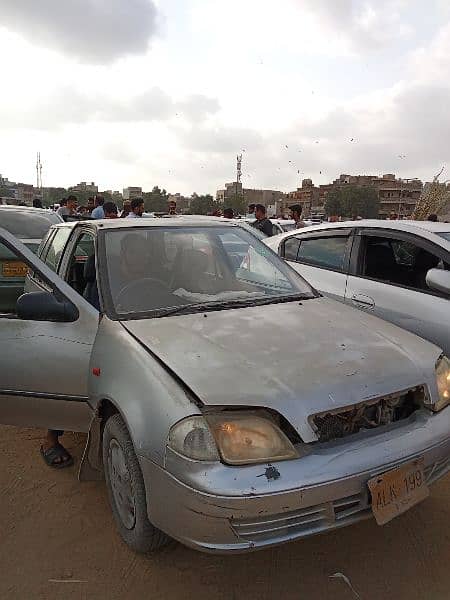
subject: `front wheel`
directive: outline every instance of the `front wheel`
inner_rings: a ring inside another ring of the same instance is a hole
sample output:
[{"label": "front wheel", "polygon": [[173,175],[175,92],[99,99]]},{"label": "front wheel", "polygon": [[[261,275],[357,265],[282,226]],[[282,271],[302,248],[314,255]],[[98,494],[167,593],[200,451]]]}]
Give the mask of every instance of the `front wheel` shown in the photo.
[{"label": "front wheel", "polygon": [[166,544],[170,540],[165,534],[151,524],[148,518],[145,487],[142,474],[129,432],[123,420],[119,414],[114,414],[107,420],[103,433],[103,462],[110,505],[120,534],[123,540],[135,551],[143,553],[155,550]]}]

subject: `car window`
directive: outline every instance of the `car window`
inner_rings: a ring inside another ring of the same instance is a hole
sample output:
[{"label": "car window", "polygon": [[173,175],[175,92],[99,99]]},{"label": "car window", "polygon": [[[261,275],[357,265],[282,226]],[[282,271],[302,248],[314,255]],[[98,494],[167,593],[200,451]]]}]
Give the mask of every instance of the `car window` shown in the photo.
[{"label": "car window", "polygon": [[26,211],[3,209],[0,214],[1,226],[9,232],[20,239],[36,239],[41,240],[46,234],[53,224],[60,222],[59,217],[50,212],[47,215],[42,213],[37,214],[33,214],[31,210]]},{"label": "car window", "polygon": [[[70,253],[68,263],[68,268],[65,274],[65,278],[71,287],[76,290],[79,294],[84,295],[89,281],[94,282],[95,278],[95,256],[94,237],[92,233],[88,232],[81,232],[75,244]],[[94,261],[90,268],[90,272],[86,272],[87,267],[86,264],[90,257],[94,257],[92,260]],[[99,307],[93,302],[92,302],[97,309]],[[94,297],[98,300],[98,294]]]},{"label": "car window", "polygon": [[260,300],[270,301],[299,294],[314,298],[314,293],[306,282],[294,272],[264,244],[252,234],[239,227],[158,227],[132,229],[125,228],[101,231],[100,254],[100,269],[105,260],[109,286],[102,288],[102,296],[110,299],[114,309],[113,315],[129,318],[138,313],[147,313],[151,316],[159,316],[162,310],[189,305],[201,306],[220,302],[222,311],[237,302],[256,303]]},{"label": "car window", "polygon": [[297,254],[297,260],[311,265],[343,271],[348,238],[347,236],[328,236],[330,237],[313,238],[301,240],[300,248]]},{"label": "car window", "polygon": [[285,240],[284,245],[284,250],[283,254],[285,259],[294,261],[297,260],[298,251],[300,247],[300,239],[294,236]]},{"label": "car window", "polygon": [[62,227],[57,229],[55,234],[48,246],[48,248],[45,254],[46,255],[41,257],[44,261],[52,270],[57,271],[57,270],[62,253],[69,238],[72,232],[72,229],[68,227]]},{"label": "car window", "polygon": [[441,232],[443,233],[439,233],[438,235],[446,240],[450,241],[450,232]]},{"label": "car window", "polygon": [[364,258],[362,266],[362,275],[384,282],[404,286],[422,291],[433,291],[426,285],[426,276],[428,271],[433,268],[449,269],[448,264],[443,262],[438,256],[411,241],[379,236],[366,236],[363,240]]}]

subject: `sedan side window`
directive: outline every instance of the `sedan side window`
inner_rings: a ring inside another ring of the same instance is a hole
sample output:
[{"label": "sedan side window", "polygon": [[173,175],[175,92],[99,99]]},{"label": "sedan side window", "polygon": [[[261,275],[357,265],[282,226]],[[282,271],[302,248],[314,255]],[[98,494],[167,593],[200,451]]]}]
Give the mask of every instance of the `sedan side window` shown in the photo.
[{"label": "sedan side window", "polygon": [[304,239],[301,242],[297,257],[297,261],[310,265],[340,271],[344,271],[345,260],[348,240],[348,236],[329,236],[327,237]]},{"label": "sedan side window", "polygon": [[364,240],[364,259],[362,267],[362,275],[387,283],[404,286],[421,291],[431,291],[426,284],[426,276],[429,269],[447,267],[439,257],[410,241],[400,239],[366,236]]},{"label": "sedan side window", "polygon": [[284,246],[283,255],[286,260],[296,261],[298,253],[300,246],[300,239],[295,236],[285,239]]}]

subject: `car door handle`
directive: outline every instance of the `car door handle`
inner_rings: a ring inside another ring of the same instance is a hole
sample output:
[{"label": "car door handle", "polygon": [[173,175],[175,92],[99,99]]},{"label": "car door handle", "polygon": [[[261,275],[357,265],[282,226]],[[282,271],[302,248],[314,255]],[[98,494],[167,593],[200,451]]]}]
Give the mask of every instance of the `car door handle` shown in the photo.
[{"label": "car door handle", "polygon": [[362,308],[374,308],[375,304],[375,302],[372,298],[362,294],[356,294],[352,296],[351,300],[352,304]]}]

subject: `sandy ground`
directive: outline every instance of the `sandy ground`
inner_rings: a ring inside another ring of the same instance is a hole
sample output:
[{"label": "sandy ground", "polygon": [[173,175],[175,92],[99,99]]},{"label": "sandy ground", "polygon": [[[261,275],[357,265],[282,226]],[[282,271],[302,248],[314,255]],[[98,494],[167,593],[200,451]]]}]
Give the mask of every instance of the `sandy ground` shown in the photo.
[{"label": "sandy ground", "polygon": [[[175,543],[157,554],[146,556],[134,555],[120,540],[116,533],[103,483],[78,483],[75,468],[59,471],[51,470],[44,465],[38,451],[41,431],[0,426],[0,598],[91,599],[185,599],[199,600],[224,599],[334,599],[422,599],[433,600],[450,598],[450,521],[449,516],[450,476],[435,485],[427,501],[380,529],[372,520],[339,531],[265,551],[241,556],[221,557],[198,553]],[[84,436],[68,434],[64,438],[67,446],[78,460],[81,455]],[[340,572],[350,580],[355,592],[341,579],[329,577]]]}]

